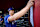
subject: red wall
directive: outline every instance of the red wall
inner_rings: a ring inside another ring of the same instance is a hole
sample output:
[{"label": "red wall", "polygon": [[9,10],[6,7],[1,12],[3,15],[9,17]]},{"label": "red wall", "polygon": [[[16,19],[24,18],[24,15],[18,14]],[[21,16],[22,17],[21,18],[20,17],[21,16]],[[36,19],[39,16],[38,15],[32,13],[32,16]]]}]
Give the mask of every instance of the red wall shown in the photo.
[{"label": "red wall", "polygon": [[34,11],[34,27],[40,27],[40,0],[35,0]]}]

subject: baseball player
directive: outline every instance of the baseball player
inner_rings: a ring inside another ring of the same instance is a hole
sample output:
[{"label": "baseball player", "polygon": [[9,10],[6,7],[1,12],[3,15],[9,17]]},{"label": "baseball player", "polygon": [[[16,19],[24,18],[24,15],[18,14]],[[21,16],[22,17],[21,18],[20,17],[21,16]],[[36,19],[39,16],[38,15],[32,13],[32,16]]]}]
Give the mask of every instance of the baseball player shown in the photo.
[{"label": "baseball player", "polygon": [[[6,27],[16,27],[16,22],[15,20],[17,20],[21,17],[26,14],[26,13],[34,3],[34,0],[29,0],[31,1],[28,1],[27,5],[21,10],[18,12],[14,14],[14,10],[15,9],[11,8],[8,9],[9,15],[5,16],[4,19],[4,20]],[[15,23],[15,24],[12,25],[13,20]]]}]

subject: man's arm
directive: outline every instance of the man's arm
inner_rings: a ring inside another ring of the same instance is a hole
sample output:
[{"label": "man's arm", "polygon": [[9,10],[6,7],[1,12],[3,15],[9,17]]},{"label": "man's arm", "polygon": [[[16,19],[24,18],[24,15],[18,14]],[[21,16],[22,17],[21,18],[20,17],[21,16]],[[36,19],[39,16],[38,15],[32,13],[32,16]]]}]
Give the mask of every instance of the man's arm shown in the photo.
[{"label": "man's arm", "polygon": [[8,19],[8,21],[13,21],[18,19],[24,15],[30,8],[34,3],[31,1],[33,0],[29,1],[28,1],[27,5],[21,10],[13,15],[14,16],[10,16]]}]

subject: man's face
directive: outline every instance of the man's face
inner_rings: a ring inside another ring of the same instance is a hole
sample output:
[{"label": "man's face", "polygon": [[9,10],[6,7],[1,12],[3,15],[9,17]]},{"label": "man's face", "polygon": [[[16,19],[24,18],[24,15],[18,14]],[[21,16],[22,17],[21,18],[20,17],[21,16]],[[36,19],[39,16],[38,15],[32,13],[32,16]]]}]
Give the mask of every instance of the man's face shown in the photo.
[{"label": "man's face", "polygon": [[14,10],[11,10],[10,9],[9,14],[13,15],[14,14]]}]

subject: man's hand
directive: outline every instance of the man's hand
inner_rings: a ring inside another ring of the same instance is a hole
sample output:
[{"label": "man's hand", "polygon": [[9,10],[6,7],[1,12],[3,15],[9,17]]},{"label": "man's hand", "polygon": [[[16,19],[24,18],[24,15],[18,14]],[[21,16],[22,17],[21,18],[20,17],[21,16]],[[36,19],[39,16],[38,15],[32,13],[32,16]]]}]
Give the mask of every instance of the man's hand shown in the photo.
[{"label": "man's hand", "polygon": [[30,6],[34,5],[34,0],[29,0],[27,4],[28,7],[32,7]]}]

